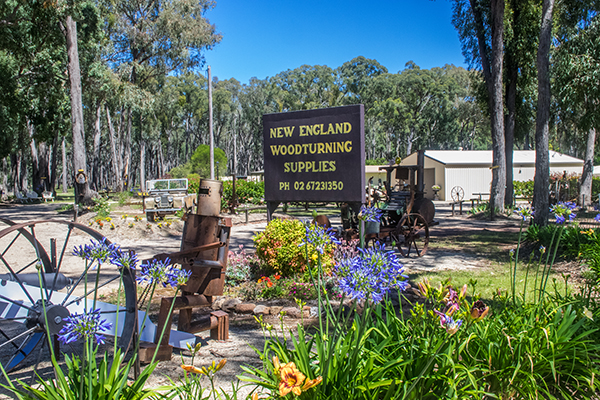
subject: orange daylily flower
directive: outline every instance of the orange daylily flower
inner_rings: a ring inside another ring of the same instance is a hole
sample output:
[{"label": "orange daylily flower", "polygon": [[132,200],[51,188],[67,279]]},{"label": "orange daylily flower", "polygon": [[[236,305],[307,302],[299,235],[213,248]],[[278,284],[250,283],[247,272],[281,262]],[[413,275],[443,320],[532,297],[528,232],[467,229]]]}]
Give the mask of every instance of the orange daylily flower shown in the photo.
[{"label": "orange daylily flower", "polygon": [[281,275],[277,274],[276,274],[273,276],[275,280],[277,280],[281,279]]},{"label": "orange daylily flower", "polygon": [[303,374],[298,370],[293,362],[289,362],[282,367],[280,371],[281,381],[279,385],[279,392],[281,397],[285,396],[291,392],[298,396],[301,394],[302,390],[301,391],[302,384],[306,378],[304,374]]},{"label": "orange daylily flower", "polygon": [[192,365],[186,365],[182,364],[181,367],[183,369],[187,372],[193,372],[191,373],[201,374],[202,372],[200,369]]},{"label": "orange daylily flower", "polygon": [[314,387],[322,382],[322,378],[323,377],[319,376],[318,377],[312,380],[308,380],[308,378],[300,390],[305,391],[313,387]]}]

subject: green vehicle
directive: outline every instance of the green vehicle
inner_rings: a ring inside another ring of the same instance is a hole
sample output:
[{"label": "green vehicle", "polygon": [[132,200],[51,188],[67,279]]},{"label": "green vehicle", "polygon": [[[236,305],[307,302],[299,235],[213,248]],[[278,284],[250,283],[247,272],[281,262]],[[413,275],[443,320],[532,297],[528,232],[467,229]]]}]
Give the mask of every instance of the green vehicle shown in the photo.
[{"label": "green vehicle", "polygon": [[175,214],[178,210],[182,209],[186,212],[192,212],[195,201],[195,195],[188,193],[188,180],[184,178],[182,179],[166,179],[150,180],[146,182],[147,195],[144,199],[144,204],[148,221],[153,222],[157,219],[169,214]]}]

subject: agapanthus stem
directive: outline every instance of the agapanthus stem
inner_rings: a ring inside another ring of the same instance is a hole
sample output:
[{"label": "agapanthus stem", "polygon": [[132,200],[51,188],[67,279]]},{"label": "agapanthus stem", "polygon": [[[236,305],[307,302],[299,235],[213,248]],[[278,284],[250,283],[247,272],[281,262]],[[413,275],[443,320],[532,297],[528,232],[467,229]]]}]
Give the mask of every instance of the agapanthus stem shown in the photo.
[{"label": "agapanthus stem", "polygon": [[516,275],[519,256],[519,253],[523,228],[524,222],[525,221],[521,220],[520,230],[519,232],[518,243],[515,256],[514,268],[512,280],[512,290],[513,304],[515,303],[516,289]]},{"label": "agapanthus stem", "polygon": [[[179,286],[178,286],[173,297],[169,311],[167,315],[166,321],[169,321],[171,315],[174,308],[175,300],[179,291]],[[157,343],[159,347],[161,345],[162,339],[167,329],[171,328],[165,324],[161,332],[157,342]],[[152,365],[154,362],[156,358],[158,351],[158,347],[157,348],[152,357],[150,365]]]}]

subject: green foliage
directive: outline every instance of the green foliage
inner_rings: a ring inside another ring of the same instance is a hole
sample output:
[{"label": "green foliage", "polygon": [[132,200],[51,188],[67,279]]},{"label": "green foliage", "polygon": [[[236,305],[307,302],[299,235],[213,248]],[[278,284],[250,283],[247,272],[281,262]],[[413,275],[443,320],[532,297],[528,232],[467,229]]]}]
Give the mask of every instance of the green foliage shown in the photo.
[{"label": "green foliage", "polygon": [[[304,247],[299,247],[305,237],[305,227],[299,220],[287,220],[273,219],[267,226],[264,231],[255,236],[253,239],[256,249],[256,254],[261,262],[261,266],[265,275],[279,274],[284,277],[289,277],[304,273],[306,270],[306,253]],[[330,244],[323,255],[323,266],[328,272],[333,266],[333,248]],[[308,249],[309,258],[317,257],[317,251],[313,246],[309,244]]]},{"label": "green foliage", "polygon": [[[190,162],[191,171],[205,178],[210,178],[210,145],[200,145],[195,151],[192,156]],[[219,148],[214,148],[215,178],[217,174],[217,163],[219,163],[219,175],[225,175],[227,171],[227,158],[224,151]]]},{"label": "green foliage", "polygon": [[192,172],[192,168],[191,163],[185,163],[187,164],[180,165],[173,168],[169,171],[169,175],[173,178],[185,178],[189,176]]},{"label": "green foliage", "polygon": [[26,383],[18,382],[22,387],[16,387],[8,378],[9,386],[1,385],[15,394],[19,400],[108,400],[118,399],[127,400],[141,400],[154,397],[158,394],[153,390],[144,388],[145,384],[156,367],[157,363],[151,364],[143,370],[138,378],[129,385],[128,376],[134,364],[134,357],[125,363],[125,355],[118,349],[113,360],[109,360],[106,352],[98,364],[95,357],[89,358],[85,363],[77,356],[65,356],[65,363],[67,368],[66,375],[52,354],[52,364],[56,374],[56,379],[45,381],[38,377],[40,386],[31,386]]},{"label": "green foliage", "polygon": [[365,165],[380,165],[387,164],[387,160],[386,160],[383,158],[377,158],[375,159],[368,159],[365,161]]},{"label": "green foliage", "polygon": [[[236,180],[236,196],[238,204],[252,204],[259,205],[264,203],[264,181],[256,181]],[[221,200],[221,208],[226,209],[232,201],[233,193],[233,181],[223,181],[223,194]]]},{"label": "green foliage", "polygon": [[196,174],[190,174],[187,176],[188,182],[188,193],[191,194],[198,194],[199,192],[199,184],[201,179],[200,175]]},{"label": "green foliage", "polygon": [[232,286],[236,286],[249,281],[252,276],[251,271],[252,265],[257,262],[255,254],[248,255],[241,244],[239,250],[229,251],[227,264],[227,268],[225,274],[225,284]]},{"label": "green foliage", "polygon": [[533,190],[534,182],[532,181],[515,181],[513,182],[514,188],[514,195],[517,197],[521,197],[529,199],[533,199]]},{"label": "green foliage", "polygon": [[93,207],[93,211],[96,212],[97,216],[98,217],[103,219],[108,217],[110,215],[111,207],[109,203],[108,199],[101,197],[99,198],[93,199],[95,203]]},{"label": "green foliage", "polygon": [[130,200],[133,196],[132,192],[128,191],[121,191],[123,192],[118,192],[117,197],[118,195],[118,202],[119,206],[123,206],[129,203]]}]

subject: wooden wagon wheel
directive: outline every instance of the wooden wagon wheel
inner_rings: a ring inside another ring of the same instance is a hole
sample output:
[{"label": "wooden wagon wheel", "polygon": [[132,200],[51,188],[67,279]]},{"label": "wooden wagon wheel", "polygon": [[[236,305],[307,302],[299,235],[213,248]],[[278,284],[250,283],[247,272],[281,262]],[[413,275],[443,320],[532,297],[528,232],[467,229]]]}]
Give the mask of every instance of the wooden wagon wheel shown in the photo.
[{"label": "wooden wagon wheel", "polygon": [[[121,298],[119,307],[105,303],[96,303],[96,307],[101,309],[101,318],[115,321],[118,315],[120,330],[120,336],[115,344],[114,333],[104,334],[107,342],[99,348],[100,354],[117,346],[126,351],[131,346],[136,320],[136,296],[135,273],[128,269],[120,269],[106,261],[99,269],[96,263],[87,268],[85,262],[73,253],[74,247],[89,244],[91,239],[97,241],[106,240],[102,234],[86,226],[68,221],[46,220],[17,223],[1,220],[8,227],[0,230],[0,361],[6,371],[13,370],[21,364],[29,366],[34,365],[35,370],[48,344],[47,331],[53,336],[55,350],[59,350],[56,336],[65,324],[65,318],[75,313],[80,314],[92,308],[95,296],[99,302],[114,293]],[[83,343],[76,342],[61,350],[60,353],[79,352]],[[41,267],[41,284],[37,266]],[[93,291],[98,281],[98,292]],[[37,357],[27,357],[37,352]],[[121,292],[117,291],[121,280]]]},{"label": "wooden wagon wheel", "polygon": [[459,202],[463,200],[464,198],[464,191],[462,187],[458,186],[454,186],[451,190],[451,197],[454,202]]},{"label": "wooden wagon wheel", "polygon": [[429,230],[428,225],[424,218],[419,214],[405,214],[397,225],[394,235],[398,249],[403,256],[408,257],[413,248],[418,257],[424,255],[427,249],[429,241]]}]

